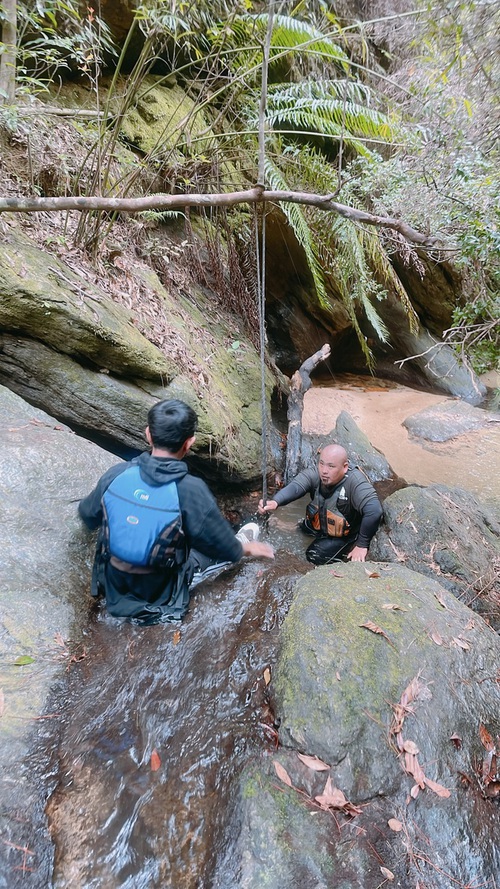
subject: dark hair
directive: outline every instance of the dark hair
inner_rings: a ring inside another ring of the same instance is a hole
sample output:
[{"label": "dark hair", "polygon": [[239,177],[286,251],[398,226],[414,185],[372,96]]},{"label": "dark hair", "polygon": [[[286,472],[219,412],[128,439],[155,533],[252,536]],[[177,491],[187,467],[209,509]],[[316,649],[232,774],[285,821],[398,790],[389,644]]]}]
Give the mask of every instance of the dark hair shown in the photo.
[{"label": "dark hair", "polygon": [[198,424],[198,418],[195,412],[189,405],[178,399],[169,399],[157,403],[148,411],[148,423],[152,441],[154,446],[168,450],[174,453],[178,452],[186,440],[195,434]]}]

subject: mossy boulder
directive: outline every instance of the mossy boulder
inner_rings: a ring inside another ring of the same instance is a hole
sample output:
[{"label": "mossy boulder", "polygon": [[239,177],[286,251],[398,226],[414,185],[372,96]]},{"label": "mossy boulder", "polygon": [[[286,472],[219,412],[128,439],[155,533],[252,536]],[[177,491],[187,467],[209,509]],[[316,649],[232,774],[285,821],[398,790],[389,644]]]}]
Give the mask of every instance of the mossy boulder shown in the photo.
[{"label": "mossy boulder", "polygon": [[[491,880],[500,868],[500,853],[494,839],[500,828],[500,815],[494,795],[499,776],[484,771],[486,737],[496,738],[500,730],[500,691],[496,680],[500,641],[490,627],[436,582],[399,565],[353,563],[315,569],[298,581],[295,597],[282,629],[279,656],[271,686],[282,747],[271,757],[256,761],[243,772],[234,805],[233,826],[238,830],[227,858],[232,858],[232,885],[253,889],[286,885],[308,889],[375,889],[387,878],[402,886],[415,886],[418,880],[440,889],[448,889],[451,881],[464,884]],[[352,807],[321,808],[316,798],[324,792],[328,778]],[[327,768],[319,772],[300,760],[298,753],[320,758]],[[417,779],[414,756],[424,776]],[[423,836],[428,844],[420,856]]]},{"label": "mossy boulder", "polygon": [[176,373],[175,364],[141,334],[134,325],[132,313],[113,301],[107,293],[94,284],[79,276],[66,264],[53,255],[42,250],[13,226],[2,240],[0,259],[0,326],[4,331],[38,340],[50,347],[85,362],[97,369],[105,369],[120,375],[135,375],[156,381],[171,380]]}]

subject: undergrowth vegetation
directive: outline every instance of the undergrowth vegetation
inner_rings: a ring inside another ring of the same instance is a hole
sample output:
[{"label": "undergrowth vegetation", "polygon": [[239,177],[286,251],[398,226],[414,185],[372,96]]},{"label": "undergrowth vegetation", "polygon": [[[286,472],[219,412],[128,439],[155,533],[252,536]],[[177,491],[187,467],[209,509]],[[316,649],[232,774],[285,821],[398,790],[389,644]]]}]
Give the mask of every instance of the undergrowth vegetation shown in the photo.
[{"label": "undergrowth vegetation", "polygon": [[[403,248],[423,274],[427,263],[451,264],[461,272],[461,285],[444,336],[478,372],[495,365],[498,359],[499,212],[496,200],[499,183],[495,109],[498,8],[485,0],[418,2],[410,14],[402,0],[376,0],[362,23],[347,19],[343,3],[273,4],[265,135],[267,185],[273,189],[311,191],[383,215],[399,216],[430,236],[429,248]],[[130,29],[118,48],[105,21],[89,8],[85,14],[74,0],[17,3],[16,100],[7,102],[12,65],[0,73],[0,113],[5,127],[16,137],[30,131],[29,106],[40,95],[57,104],[57,83],[67,77],[84,84],[89,98],[81,115],[74,117],[85,147],[79,165],[67,163],[65,193],[125,196],[152,191],[221,191],[257,182],[259,110],[265,43],[272,13],[270,5],[243,0],[238,3],[177,3],[155,0],[130,12]],[[367,328],[384,342],[389,334],[376,309],[390,290],[406,308],[410,326],[418,325],[412,302],[390,259],[399,242],[337,217],[291,203],[280,205],[283,223],[291,227],[307,261],[319,305],[327,312],[332,299],[342,299],[370,367],[373,363]],[[231,280],[221,273],[219,289],[226,299],[239,292],[239,311],[252,304],[244,285],[246,263],[255,269],[259,261],[251,214],[234,226],[226,213],[207,218],[206,235],[210,256],[219,251],[230,256]],[[149,103],[154,87],[179,85],[191,104],[174,107],[148,149],[126,158],[125,123],[138,102]],[[112,232],[113,216],[90,212],[81,215],[73,237],[96,258]],[[10,2],[0,5],[4,22],[8,21]],[[247,324],[255,327],[255,312],[247,312]],[[10,47],[0,43],[4,58]]]}]

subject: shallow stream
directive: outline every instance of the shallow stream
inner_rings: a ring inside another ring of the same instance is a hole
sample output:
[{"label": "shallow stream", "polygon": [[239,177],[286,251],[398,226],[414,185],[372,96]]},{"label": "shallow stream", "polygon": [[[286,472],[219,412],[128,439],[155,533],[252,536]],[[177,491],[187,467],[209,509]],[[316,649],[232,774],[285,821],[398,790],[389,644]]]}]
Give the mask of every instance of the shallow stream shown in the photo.
[{"label": "shallow stream", "polygon": [[[60,889],[234,889],[234,882],[218,868],[230,841],[225,820],[233,782],[249,756],[256,752],[270,755],[274,745],[265,686],[277,654],[278,630],[288,608],[296,578],[309,568],[302,555],[310,541],[296,530],[304,505],[297,502],[271,516],[267,533],[278,554],[275,563],[246,562],[196,590],[189,615],[180,628],[164,627],[140,628],[119,624],[96,609],[88,619],[84,657],[73,664],[50,709],[59,717],[44,724],[40,739],[45,757],[38,747],[34,757],[45,762],[40,779],[49,798],[46,809],[55,854],[43,867],[13,875],[12,889],[52,885]],[[498,454],[498,429],[476,433],[465,458],[461,441],[447,443],[447,453],[410,442],[400,419],[442,398],[392,387],[376,392],[363,391],[351,382],[343,389],[313,389],[306,395],[305,430],[326,435],[334,426],[338,412],[346,409],[407,482],[457,484],[489,499],[499,493],[499,475],[491,471]]]}]

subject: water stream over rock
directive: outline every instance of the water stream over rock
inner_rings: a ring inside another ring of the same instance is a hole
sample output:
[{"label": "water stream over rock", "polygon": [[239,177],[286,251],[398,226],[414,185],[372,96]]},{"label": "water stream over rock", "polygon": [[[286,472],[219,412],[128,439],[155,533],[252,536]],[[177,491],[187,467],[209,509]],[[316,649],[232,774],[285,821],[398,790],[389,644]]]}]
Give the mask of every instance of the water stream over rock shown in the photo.
[{"label": "water stream over rock", "polygon": [[286,613],[296,578],[308,568],[293,556],[282,554],[272,567],[251,563],[228,572],[196,593],[190,614],[179,630],[165,625],[145,629],[120,624],[100,614],[92,624],[87,657],[71,669],[67,696],[71,701],[58,746],[59,782],[46,807],[55,847],[54,886],[108,889],[174,886],[178,889],[208,888],[211,884],[210,874],[220,853],[230,779],[237,775],[250,751],[269,746],[260,723],[266,695],[265,670],[275,658],[278,629]]}]

